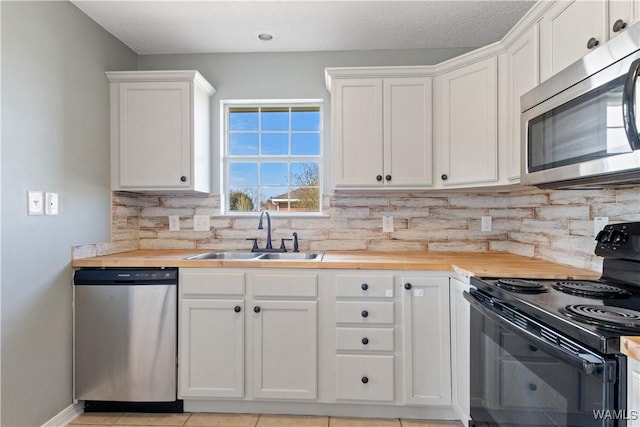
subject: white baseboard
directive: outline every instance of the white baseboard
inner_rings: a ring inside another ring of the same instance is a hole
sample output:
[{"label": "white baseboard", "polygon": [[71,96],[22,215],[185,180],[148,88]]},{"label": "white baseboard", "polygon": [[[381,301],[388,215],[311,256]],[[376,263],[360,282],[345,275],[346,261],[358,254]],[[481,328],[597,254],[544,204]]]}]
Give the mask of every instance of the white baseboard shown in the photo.
[{"label": "white baseboard", "polygon": [[84,412],[82,404],[78,403],[69,406],[45,423],[42,427],[62,427],[66,426],[77,417]]}]

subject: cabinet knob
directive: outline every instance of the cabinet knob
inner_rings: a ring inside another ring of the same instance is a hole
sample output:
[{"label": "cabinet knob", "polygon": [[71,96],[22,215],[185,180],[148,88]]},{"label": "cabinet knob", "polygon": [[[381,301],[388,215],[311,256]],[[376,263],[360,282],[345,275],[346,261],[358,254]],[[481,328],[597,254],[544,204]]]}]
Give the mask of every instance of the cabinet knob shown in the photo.
[{"label": "cabinet knob", "polygon": [[531,382],[528,386],[529,390],[534,391],[538,390],[537,389],[537,385],[532,383]]},{"label": "cabinet knob", "polygon": [[627,23],[622,20],[623,19],[619,19],[614,22],[612,29],[615,33],[619,32],[625,28],[627,27]]},{"label": "cabinet knob", "polygon": [[391,175],[386,175],[385,177],[386,181],[391,181],[392,178]]},{"label": "cabinet knob", "polygon": [[361,341],[363,345],[367,345],[369,342],[368,338],[364,337]]},{"label": "cabinet knob", "polygon": [[361,313],[361,315],[363,318],[367,318],[369,314],[367,310],[363,310]]},{"label": "cabinet knob", "polygon": [[363,283],[361,286],[361,289],[365,291],[368,290],[368,285],[367,283]]},{"label": "cabinet knob", "polygon": [[448,179],[448,175],[446,174],[442,174],[441,177],[442,180],[446,180]]},{"label": "cabinet knob", "polygon": [[410,283],[406,283],[405,282],[404,287],[406,290],[410,290],[412,288],[412,284]]},{"label": "cabinet knob", "polygon": [[377,175],[376,178],[377,181],[382,181],[383,178],[382,175]]},{"label": "cabinet knob", "polygon": [[588,49],[592,49],[599,45],[599,41],[595,38],[593,37],[589,39],[587,43],[587,47]]},{"label": "cabinet knob", "polygon": [[361,378],[361,382],[364,384],[367,384],[369,381],[368,377],[364,376]]},{"label": "cabinet knob", "polygon": [[187,177],[185,176],[181,176],[180,179],[181,182],[185,182],[187,181]]},{"label": "cabinet knob", "polygon": [[234,309],[235,312],[238,313],[241,311],[241,307],[239,306],[235,306]]},{"label": "cabinet knob", "polygon": [[261,310],[262,309],[258,306],[255,306],[253,310],[254,310],[255,313],[259,313]]}]

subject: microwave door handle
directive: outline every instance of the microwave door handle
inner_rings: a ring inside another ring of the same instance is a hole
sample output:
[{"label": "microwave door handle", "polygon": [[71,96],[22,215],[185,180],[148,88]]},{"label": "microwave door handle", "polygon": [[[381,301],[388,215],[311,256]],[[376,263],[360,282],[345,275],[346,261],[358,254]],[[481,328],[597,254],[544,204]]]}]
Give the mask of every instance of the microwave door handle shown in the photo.
[{"label": "microwave door handle", "polygon": [[636,87],[640,73],[640,58],[632,63],[626,77],[623,89],[622,106],[622,111],[625,131],[631,146],[632,150],[640,150],[640,134],[638,129],[637,112],[635,107]]},{"label": "microwave door handle", "polygon": [[604,371],[605,364],[603,359],[590,354],[577,354],[568,351],[559,346],[549,342],[514,324],[480,303],[473,295],[465,291],[462,296],[469,302],[471,306],[496,323],[506,329],[519,335],[547,353],[567,363],[580,369],[587,376],[599,373]]}]

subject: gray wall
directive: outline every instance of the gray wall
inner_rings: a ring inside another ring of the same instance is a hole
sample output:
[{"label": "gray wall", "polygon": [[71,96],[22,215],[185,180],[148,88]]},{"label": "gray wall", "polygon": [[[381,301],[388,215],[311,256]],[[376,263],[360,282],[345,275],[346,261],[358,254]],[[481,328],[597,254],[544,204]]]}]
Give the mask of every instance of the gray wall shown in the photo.
[{"label": "gray wall", "polygon": [[[110,224],[108,83],[103,71],[136,69],[137,55],[68,2],[2,2],[1,28],[2,56],[2,166],[1,271],[2,399],[0,424],[4,426],[39,426],[72,404],[72,332],[70,247],[77,244],[109,241]],[[57,191],[60,197],[60,216],[27,216],[26,190]]]},{"label": "gray wall", "polygon": [[[329,165],[330,154],[327,150],[330,146],[330,95],[325,87],[324,69],[328,67],[415,65],[433,65],[472,50],[467,48],[450,49],[390,50],[322,52],[266,53],[155,55],[139,55],[138,66],[139,70],[180,69],[197,69],[217,90],[213,100],[213,149],[214,171],[217,171],[220,135],[220,100],[257,99],[324,99],[324,116],[325,162]],[[213,173],[213,192],[217,194],[219,187],[219,176]],[[325,173],[324,189],[331,188],[329,174]]]}]

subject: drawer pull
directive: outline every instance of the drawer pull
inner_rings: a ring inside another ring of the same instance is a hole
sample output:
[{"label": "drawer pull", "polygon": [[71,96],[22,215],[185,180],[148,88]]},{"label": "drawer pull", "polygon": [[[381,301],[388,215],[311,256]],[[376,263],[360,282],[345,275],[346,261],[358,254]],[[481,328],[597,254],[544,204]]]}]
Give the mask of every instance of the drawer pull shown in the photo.
[{"label": "drawer pull", "polygon": [[367,318],[369,314],[367,310],[363,310],[361,313],[361,315],[363,318]]},{"label": "drawer pull", "polygon": [[412,288],[412,284],[410,283],[406,283],[405,282],[404,287],[406,290],[410,290]]},{"label": "drawer pull", "polygon": [[529,390],[534,391],[538,390],[537,389],[537,385],[532,383],[531,382],[528,386]]},{"label": "drawer pull", "polygon": [[367,283],[363,283],[361,286],[361,289],[365,291],[368,290],[368,286],[369,287]]},{"label": "drawer pull", "polygon": [[254,310],[255,313],[259,313],[261,310],[262,309],[258,306],[255,306],[253,310]]},{"label": "drawer pull", "polygon": [[367,345],[369,342],[368,338],[364,337],[361,341],[363,345]]},{"label": "drawer pull", "polygon": [[363,376],[361,380],[361,381],[363,384],[367,384],[369,381],[368,377],[364,376]]},{"label": "drawer pull", "polygon": [[234,309],[235,312],[238,313],[241,311],[241,307],[239,306],[235,306]]}]

